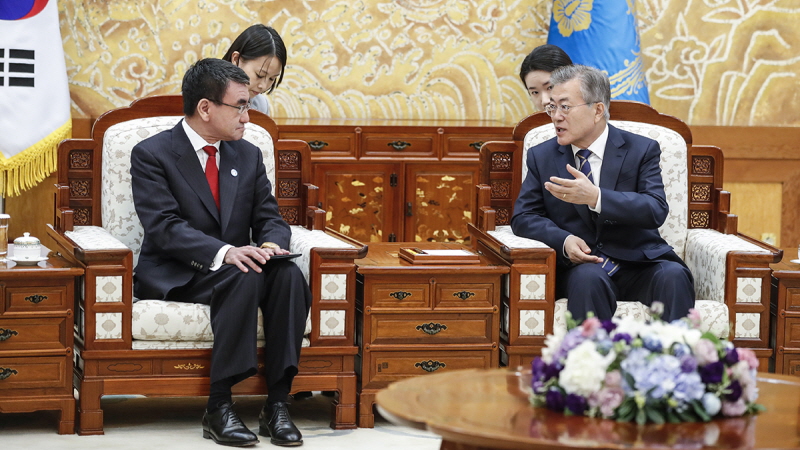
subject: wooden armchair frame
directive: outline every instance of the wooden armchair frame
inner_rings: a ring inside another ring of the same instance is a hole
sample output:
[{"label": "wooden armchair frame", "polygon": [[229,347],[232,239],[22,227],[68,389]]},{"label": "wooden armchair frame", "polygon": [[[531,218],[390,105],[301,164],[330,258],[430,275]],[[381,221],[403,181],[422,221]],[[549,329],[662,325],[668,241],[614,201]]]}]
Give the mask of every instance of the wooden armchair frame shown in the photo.
[{"label": "wooden armchair frame", "polygon": [[[528,365],[533,357],[541,353],[546,336],[553,332],[555,295],[555,251],[549,248],[510,248],[488,233],[501,225],[510,225],[514,204],[522,184],[523,144],[526,134],[536,127],[551,123],[551,118],[541,111],[522,120],[513,130],[513,141],[484,143],[480,157],[480,183],[477,187],[477,209],[476,222],[468,225],[476,249],[511,267],[509,278],[508,295],[504,295],[502,314],[508,316],[507,325],[501,332],[501,361],[509,366]],[[692,145],[692,136],[688,125],[674,117],[662,114],[645,104],[627,101],[611,101],[611,120],[649,123],[672,129],[682,136],[687,145],[688,191],[688,229],[704,228],[739,237],[765,250],[769,254],[738,251],[729,252],[727,256],[725,297],[730,323],[736,324],[737,314],[757,314],[761,319],[758,324],[758,338],[733,339],[736,345],[750,348],[756,352],[765,371],[773,351],[769,345],[770,325],[770,264],[781,259],[783,251],[737,232],[737,216],[730,214],[730,193],[722,190],[723,154],[718,147]],[[545,276],[546,284],[543,299],[520,299],[520,274],[539,274]],[[544,334],[535,336],[520,334],[520,310],[544,309]],[[737,280],[743,277],[760,280],[760,301],[755,303],[737,302]]]},{"label": "wooden armchair frame", "polygon": [[[101,226],[100,197],[103,140],[106,130],[114,124],[140,118],[163,116],[183,116],[181,96],[156,96],[135,101],[131,106],[110,111],[98,118],[93,127],[91,139],[72,139],[61,142],[58,151],[58,182],[56,186],[54,223],[47,232],[57,243],[60,252],[84,268],[83,295],[75,301],[75,359],[74,382],[80,393],[78,412],[78,433],[83,434],[103,434],[103,417],[100,400],[103,395],[136,394],[151,396],[202,396],[208,394],[211,349],[136,350],[132,348],[132,252],[128,249],[87,250],[66,235],[77,226]],[[281,214],[290,225],[300,225],[310,230],[322,230],[350,244],[352,248],[315,248],[311,250],[310,284],[313,297],[311,312],[312,324],[319,324],[321,310],[344,311],[345,328],[342,336],[320,336],[319,326],[313,326],[309,346],[302,348],[298,374],[293,385],[294,392],[315,390],[334,391],[338,394],[332,401],[332,428],[356,428],[356,376],[353,362],[358,350],[355,344],[355,304],[356,282],[354,260],[366,256],[367,246],[325,228],[325,212],[317,208],[317,188],[305,182],[310,179],[310,157],[307,143],[295,140],[278,140],[278,129],[273,120],[259,111],[250,110],[250,121],[264,128],[273,137],[275,160],[275,188]],[[122,294],[119,302],[99,302],[95,295],[98,277],[122,277]],[[119,339],[97,339],[98,317],[104,314],[121,314],[122,332]],[[322,299],[322,276],[346,275],[346,295],[344,299]],[[234,394],[265,394],[267,386],[261,374],[235,385]]]}]

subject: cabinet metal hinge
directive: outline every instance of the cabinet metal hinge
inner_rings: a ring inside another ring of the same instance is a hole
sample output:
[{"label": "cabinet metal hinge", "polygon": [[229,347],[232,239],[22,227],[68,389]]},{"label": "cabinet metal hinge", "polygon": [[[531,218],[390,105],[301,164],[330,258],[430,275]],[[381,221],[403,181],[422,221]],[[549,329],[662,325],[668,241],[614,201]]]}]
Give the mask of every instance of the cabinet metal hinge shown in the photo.
[{"label": "cabinet metal hinge", "polygon": [[390,187],[396,187],[398,182],[398,179],[397,174],[393,173],[390,176]]},{"label": "cabinet metal hinge", "polygon": [[397,242],[397,239],[395,233],[390,233],[388,237],[388,242]]},{"label": "cabinet metal hinge", "polygon": [[409,217],[413,216],[413,203],[411,202],[407,202],[406,205],[406,216]]}]

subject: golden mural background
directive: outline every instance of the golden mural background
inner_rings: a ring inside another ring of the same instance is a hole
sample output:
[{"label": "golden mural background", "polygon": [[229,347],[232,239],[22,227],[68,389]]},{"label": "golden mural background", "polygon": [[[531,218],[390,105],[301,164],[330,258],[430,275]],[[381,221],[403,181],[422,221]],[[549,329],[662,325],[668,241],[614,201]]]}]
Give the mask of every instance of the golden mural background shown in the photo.
[{"label": "golden mural background", "polygon": [[[188,66],[201,57],[221,57],[233,39],[247,26],[260,22],[276,27],[288,46],[289,62],[283,84],[270,98],[275,117],[354,117],[449,119],[491,119],[514,123],[534,110],[517,75],[521,61],[532,48],[546,42],[552,0],[400,0],[390,1],[312,0],[60,0],[59,7],[74,115],[92,117],[146,95],[179,93],[181,77]],[[637,0],[636,4],[651,103],[658,110],[678,117],[694,125],[800,125],[800,26],[800,0]]]}]

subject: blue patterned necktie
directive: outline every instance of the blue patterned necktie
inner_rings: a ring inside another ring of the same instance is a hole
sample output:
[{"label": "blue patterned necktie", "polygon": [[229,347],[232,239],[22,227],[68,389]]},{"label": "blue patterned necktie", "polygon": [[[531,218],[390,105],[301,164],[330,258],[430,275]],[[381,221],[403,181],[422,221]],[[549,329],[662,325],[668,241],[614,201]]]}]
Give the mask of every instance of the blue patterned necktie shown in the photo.
[{"label": "blue patterned necktie", "polygon": [[594,182],[590,164],[588,158],[592,152],[587,149],[580,149],[576,154],[579,163],[578,170],[582,172],[593,184]]},{"label": "blue patterned necktie", "polygon": [[[588,159],[592,152],[587,149],[581,149],[575,154],[578,158],[578,169],[594,184],[591,167]],[[612,260],[602,253],[598,252],[599,257],[603,258],[603,262],[599,263],[604,270],[610,276],[614,275],[620,266],[617,262]]]}]

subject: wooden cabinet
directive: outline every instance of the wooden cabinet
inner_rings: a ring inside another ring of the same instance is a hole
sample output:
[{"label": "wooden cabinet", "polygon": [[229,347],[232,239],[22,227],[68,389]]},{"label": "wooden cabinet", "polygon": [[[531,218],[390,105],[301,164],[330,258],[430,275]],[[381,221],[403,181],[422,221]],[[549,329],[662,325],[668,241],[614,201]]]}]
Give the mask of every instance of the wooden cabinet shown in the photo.
[{"label": "wooden cabinet", "polygon": [[508,272],[508,267],[492,265],[482,257],[480,264],[447,265],[439,264],[413,265],[397,256],[400,246],[413,246],[425,249],[467,249],[463,245],[452,243],[370,243],[368,257],[356,261],[358,275],[357,308],[357,338],[359,349],[356,370],[359,380],[358,422],[360,427],[372,427],[374,423],[373,407],[375,394],[391,382],[414,376],[468,368],[490,368],[499,366],[499,306],[502,275]]},{"label": "wooden cabinet", "polygon": [[[791,259],[797,256],[796,248],[784,249],[783,261],[770,265],[773,270],[772,279],[772,289],[770,313],[770,345],[773,350],[773,355],[769,362],[769,371],[782,374],[800,376],[800,265]],[[759,370],[768,370],[760,366]]]},{"label": "wooden cabinet", "polygon": [[[28,412],[42,410],[60,410],[58,433],[63,434],[74,434],[75,420],[75,400],[73,394],[73,346],[75,277],[82,275],[82,269],[73,266],[56,254],[50,252],[48,260],[32,266],[21,266],[9,261],[0,264],[0,366],[0,412],[7,413]],[[9,247],[9,254],[13,254],[13,246]]]},{"label": "wooden cabinet", "polygon": [[364,242],[398,241],[413,242],[469,242],[467,223],[471,222],[475,208],[475,186],[478,181],[478,163],[480,146],[486,141],[511,139],[512,128],[496,121],[390,120],[359,119],[277,119],[281,138],[305,140],[312,149],[314,182],[319,188],[320,207],[328,213],[328,225],[335,230]]}]

